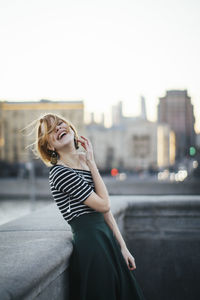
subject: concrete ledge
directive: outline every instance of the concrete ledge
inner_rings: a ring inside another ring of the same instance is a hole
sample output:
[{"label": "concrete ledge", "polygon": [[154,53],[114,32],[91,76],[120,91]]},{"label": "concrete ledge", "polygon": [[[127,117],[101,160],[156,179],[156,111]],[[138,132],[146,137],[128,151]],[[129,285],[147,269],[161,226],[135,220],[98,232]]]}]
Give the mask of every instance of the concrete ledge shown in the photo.
[{"label": "concrete ledge", "polygon": [[[197,295],[199,288],[197,284],[200,272],[200,196],[120,196],[110,196],[112,211],[129,249],[135,255],[137,263],[136,277],[143,290],[147,300],[184,299],[193,299],[192,294]],[[69,258],[72,252],[72,235],[70,227],[61,215],[55,203],[23,217],[0,226],[0,300],[7,300],[15,299],[24,300],[36,299],[43,300],[52,300],[56,299],[63,300],[68,300],[68,270]],[[185,270],[186,262],[189,269]],[[192,278],[187,278],[189,273]]]},{"label": "concrete ledge", "polygon": [[[43,293],[45,289],[54,282],[57,281],[57,286],[59,286],[59,281],[64,279],[58,277],[67,269],[70,255],[72,251],[72,245],[71,240],[72,236],[70,227],[60,215],[55,204],[52,204],[47,207],[19,219],[10,222],[0,226],[0,254],[1,258],[0,271],[0,300],[15,299],[36,299],[34,298],[42,299],[39,295]],[[67,279],[64,286],[62,283],[62,289],[58,288],[57,293],[55,298],[48,297],[50,299],[67,299]],[[63,287],[66,287],[63,297],[59,298],[59,293],[63,293]],[[52,297],[52,290],[50,294]]]},{"label": "concrete ledge", "polygon": [[[158,181],[153,178],[140,179],[139,177],[128,176],[126,180],[122,181],[119,181],[114,178],[110,176],[103,176],[103,180],[105,183],[109,193],[109,195],[134,195],[175,195],[200,195],[200,189],[199,180],[186,181],[182,182],[178,182]],[[30,180],[26,179],[6,178],[0,178],[0,199],[15,199],[13,200],[30,199]],[[35,196],[37,200],[47,199],[51,199],[51,191],[50,191],[48,178],[37,178],[36,176],[34,184]]]}]

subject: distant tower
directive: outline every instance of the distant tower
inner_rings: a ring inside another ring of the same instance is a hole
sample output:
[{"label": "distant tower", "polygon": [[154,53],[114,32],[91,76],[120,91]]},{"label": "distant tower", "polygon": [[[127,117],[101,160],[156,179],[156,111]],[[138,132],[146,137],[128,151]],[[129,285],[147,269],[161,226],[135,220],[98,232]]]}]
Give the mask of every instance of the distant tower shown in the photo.
[{"label": "distant tower", "polygon": [[112,106],[112,125],[119,125],[121,123],[122,117],[122,101],[119,101],[117,105]]},{"label": "distant tower", "polygon": [[142,95],[141,97],[141,118],[145,120],[147,120],[146,111],[146,106],[145,99]]},{"label": "distant tower", "polygon": [[105,118],[104,113],[101,113],[101,119],[100,124],[104,126],[105,126]]},{"label": "distant tower", "polygon": [[91,124],[95,123],[94,116],[94,112],[91,112],[90,115],[90,123],[93,123]]},{"label": "distant tower", "polygon": [[176,138],[176,159],[180,159],[184,157],[188,154],[189,147],[195,145],[195,139],[196,135],[194,129],[195,118],[193,111],[193,106],[191,102],[191,98],[187,95],[187,90],[169,90],[164,97],[159,98],[158,111],[158,123],[166,123],[170,125],[171,129],[175,132]]}]

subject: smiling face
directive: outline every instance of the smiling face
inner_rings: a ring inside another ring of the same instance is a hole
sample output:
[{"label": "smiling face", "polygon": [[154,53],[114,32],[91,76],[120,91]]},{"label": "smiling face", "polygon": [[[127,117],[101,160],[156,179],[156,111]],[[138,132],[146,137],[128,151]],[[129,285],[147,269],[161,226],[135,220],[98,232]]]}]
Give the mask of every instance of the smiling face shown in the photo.
[{"label": "smiling face", "polygon": [[78,135],[76,129],[72,123],[61,116],[56,114],[46,114],[41,117],[38,121],[39,121],[37,132],[37,152],[39,156],[47,166],[50,166],[52,151],[54,150],[59,153],[66,145],[71,144],[77,149],[79,148],[78,143]]},{"label": "smiling face", "polygon": [[[55,127],[49,134],[49,140],[48,142],[50,151],[51,150],[56,150],[58,153],[60,149],[61,149],[66,145],[73,141],[74,144],[74,132],[71,128],[69,124],[66,124],[63,120],[59,119],[56,126]],[[52,122],[52,126],[54,125]],[[53,122],[53,120],[50,121]]]}]

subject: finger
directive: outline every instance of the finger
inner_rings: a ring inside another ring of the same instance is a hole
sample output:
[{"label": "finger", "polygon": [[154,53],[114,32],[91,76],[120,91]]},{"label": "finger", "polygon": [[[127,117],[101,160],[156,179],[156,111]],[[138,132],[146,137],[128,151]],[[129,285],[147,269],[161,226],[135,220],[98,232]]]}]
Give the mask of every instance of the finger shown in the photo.
[{"label": "finger", "polygon": [[126,263],[128,267],[129,268],[130,268],[128,259],[126,259]]},{"label": "finger", "polygon": [[80,143],[85,143],[85,141],[80,139],[78,139],[76,140],[82,142]]},{"label": "finger", "polygon": [[132,270],[136,269],[136,265],[134,260],[129,258],[128,261],[129,259],[129,269]]},{"label": "finger", "polygon": [[82,139],[85,143],[85,140],[81,135],[79,139]]},{"label": "finger", "polygon": [[87,141],[82,138],[83,139],[79,139],[80,141],[81,142],[87,145],[89,143]]},{"label": "finger", "polygon": [[137,268],[135,267],[137,266],[129,266],[129,270],[131,270],[131,271]]},{"label": "finger", "polygon": [[82,147],[86,150],[86,146],[82,141],[78,141],[80,142]]},{"label": "finger", "polygon": [[86,141],[79,139],[77,140],[82,144],[87,145],[86,142]]},{"label": "finger", "polygon": [[86,140],[88,139],[83,136],[80,136],[85,140]]},{"label": "finger", "polygon": [[82,136],[81,137],[89,144],[89,140],[86,138]]}]

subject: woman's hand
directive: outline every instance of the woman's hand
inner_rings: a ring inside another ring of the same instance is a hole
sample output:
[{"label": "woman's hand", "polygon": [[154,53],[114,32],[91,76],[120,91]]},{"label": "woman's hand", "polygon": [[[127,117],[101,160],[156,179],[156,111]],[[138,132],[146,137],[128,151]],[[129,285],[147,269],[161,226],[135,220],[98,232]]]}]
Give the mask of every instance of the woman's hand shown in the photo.
[{"label": "woman's hand", "polygon": [[133,270],[136,269],[135,259],[134,258],[131,254],[127,248],[122,248],[121,251],[124,258],[129,269],[129,270]]},{"label": "woman's hand", "polygon": [[80,136],[80,137],[77,141],[81,143],[81,146],[85,149],[86,153],[86,163],[91,162],[95,161],[94,160],[93,150],[92,145],[89,139],[86,138],[82,136]]}]

